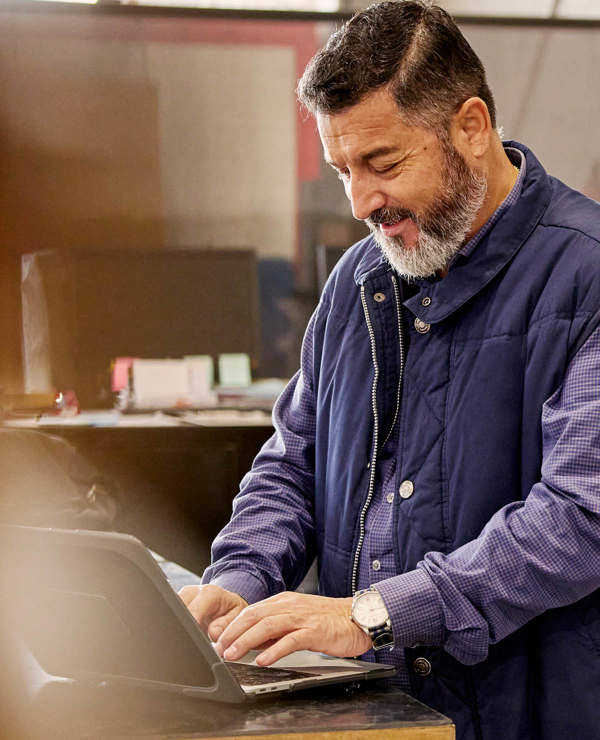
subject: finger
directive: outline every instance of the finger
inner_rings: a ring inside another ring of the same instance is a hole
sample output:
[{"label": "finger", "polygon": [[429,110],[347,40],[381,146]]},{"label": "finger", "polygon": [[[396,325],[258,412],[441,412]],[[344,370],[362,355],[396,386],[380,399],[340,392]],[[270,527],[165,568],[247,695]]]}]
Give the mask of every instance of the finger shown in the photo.
[{"label": "finger", "polygon": [[228,626],[237,616],[242,611],[243,607],[241,606],[233,609],[226,614],[211,621],[208,627],[208,634],[211,640],[217,641]]},{"label": "finger", "polygon": [[196,596],[200,587],[196,585],[188,585],[183,587],[179,590],[178,595],[187,607]]},{"label": "finger", "polygon": [[256,658],[256,664],[263,666],[268,666],[280,659],[298,650],[302,650],[311,649],[311,645],[313,641],[310,634],[310,630],[304,629],[299,629],[292,632],[287,633],[267,649],[260,653]]},{"label": "finger", "polygon": [[224,651],[237,639],[249,629],[260,621],[273,613],[274,609],[266,600],[246,607],[227,625],[220,637],[218,643],[218,649]]},{"label": "finger", "polygon": [[231,608],[229,605],[225,607],[223,604],[223,600],[218,593],[204,589],[197,592],[194,599],[188,603],[187,608],[198,623],[205,631],[214,618],[219,616],[225,611]]},{"label": "finger", "polygon": [[204,631],[206,632],[208,624],[212,621],[214,614],[212,607],[206,603],[205,599],[197,598],[188,605],[188,609],[195,620]]},{"label": "finger", "polygon": [[224,646],[221,640],[217,644],[217,652],[222,651],[222,656],[227,660],[235,660],[240,658],[250,650],[254,649],[273,639],[277,639],[289,632],[297,629],[297,625],[291,615],[286,614],[282,615],[271,615],[266,617],[248,629],[227,647]]},{"label": "finger", "polygon": [[[315,603],[309,603],[310,599],[316,598],[322,601],[324,597],[310,597],[292,592],[283,592],[247,607],[227,626],[218,639],[217,651],[221,654],[251,628],[262,620],[276,616],[287,615],[293,620],[291,626],[295,629],[299,627],[302,621],[306,623],[314,614]],[[269,636],[270,640],[275,636]],[[322,602],[318,600],[317,605]],[[257,643],[252,647],[257,647]]]}]

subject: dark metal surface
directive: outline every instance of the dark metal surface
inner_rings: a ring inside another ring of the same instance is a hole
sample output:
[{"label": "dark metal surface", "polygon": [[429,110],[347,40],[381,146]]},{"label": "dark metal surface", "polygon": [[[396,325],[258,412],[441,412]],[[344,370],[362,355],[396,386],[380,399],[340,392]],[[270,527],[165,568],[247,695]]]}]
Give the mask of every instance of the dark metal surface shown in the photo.
[{"label": "dark metal surface", "polygon": [[103,688],[86,689],[63,683],[47,683],[30,699],[23,722],[27,737],[95,739],[135,737],[154,738],[211,737],[230,736],[241,737],[280,733],[298,733],[315,731],[370,730],[389,728],[449,726],[452,721],[421,704],[400,690],[372,687],[319,689],[296,694],[290,698],[274,700],[263,699],[244,705],[226,705],[173,695],[138,690]]}]

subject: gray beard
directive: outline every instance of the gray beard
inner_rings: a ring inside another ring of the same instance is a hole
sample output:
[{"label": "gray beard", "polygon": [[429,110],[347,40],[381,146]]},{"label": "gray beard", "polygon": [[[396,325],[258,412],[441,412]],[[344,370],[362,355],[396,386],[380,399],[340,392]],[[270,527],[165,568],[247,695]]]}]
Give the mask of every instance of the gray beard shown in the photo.
[{"label": "gray beard", "polygon": [[[410,280],[426,278],[446,269],[451,261],[461,248],[472,225],[483,204],[487,191],[487,180],[481,172],[470,169],[461,155],[454,149],[445,151],[445,169],[441,178],[444,184],[434,204],[422,218],[414,216],[414,220],[419,229],[416,245],[406,248],[402,237],[387,237],[380,231],[378,223],[365,219],[386,259],[400,276]],[[392,215],[395,209],[388,209]]]}]

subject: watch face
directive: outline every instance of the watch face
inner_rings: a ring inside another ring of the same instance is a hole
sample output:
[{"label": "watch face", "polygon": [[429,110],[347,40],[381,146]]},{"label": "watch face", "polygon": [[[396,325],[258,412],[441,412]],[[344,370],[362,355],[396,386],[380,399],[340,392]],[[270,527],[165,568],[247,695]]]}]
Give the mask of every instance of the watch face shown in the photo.
[{"label": "watch face", "polygon": [[372,591],[368,591],[358,597],[355,602],[353,610],[353,616],[354,620],[367,629],[374,628],[384,624],[388,618],[388,613],[382,598],[379,593]]}]

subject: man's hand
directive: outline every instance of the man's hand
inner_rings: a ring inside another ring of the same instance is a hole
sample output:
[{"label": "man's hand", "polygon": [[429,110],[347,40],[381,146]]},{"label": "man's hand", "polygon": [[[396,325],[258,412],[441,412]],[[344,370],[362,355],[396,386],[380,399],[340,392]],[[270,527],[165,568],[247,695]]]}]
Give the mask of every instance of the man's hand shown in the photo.
[{"label": "man's hand", "polygon": [[179,592],[180,597],[196,620],[213,641],[217,640],[230,622],[247,606],[247,602],[239,595],[225,590],[215,585],[206,584],[197,586],[185,586]]},{"label": "man's hand", "polygon": [[256,659],[257,664],[265,666],[297,650],[306,649],[325,653],[332,656],[345,657],[361,655],[372,647],[371,639],[350,619],[352,598],[333,598],[288,592],[284,592],[247,607],[240,611],[222,632],[216,646],[217,652],[227,660],[237,660],[252,649],[268,646]]}]

